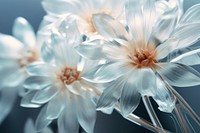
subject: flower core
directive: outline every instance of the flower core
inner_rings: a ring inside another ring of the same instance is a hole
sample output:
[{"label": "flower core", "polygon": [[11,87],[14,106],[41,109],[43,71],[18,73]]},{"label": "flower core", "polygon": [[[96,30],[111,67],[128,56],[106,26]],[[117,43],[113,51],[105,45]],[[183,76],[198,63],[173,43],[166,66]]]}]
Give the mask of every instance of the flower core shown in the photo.
[{"label": "flower core", "polygon": [[36,52],[33,50],[29,50],[22,56],[23,57],[18,60],[18,61],[20,65],[21,68],[25,67],[29,64],[39,59],[38,58],[37,52]]},{"label": "flower core", "polygon": [[155,48],[151,46],[152,47],[147,47],[149,46],[145,47],[135,48],[131,53],[130,51],[129,57],[132,61],[131,64],[135,66],[137,68],[141,68],[148,67],[152,68],[155,67],[155,63],[157,62],[156,59],[156,53]]},{"label": "flower core", "polygon": [[66,67],[62,72],[62,73],[59,77],[59,78],[63,83],[68,85],[79,79],[80,71],[79,73],[76,69],[68,68]]}]

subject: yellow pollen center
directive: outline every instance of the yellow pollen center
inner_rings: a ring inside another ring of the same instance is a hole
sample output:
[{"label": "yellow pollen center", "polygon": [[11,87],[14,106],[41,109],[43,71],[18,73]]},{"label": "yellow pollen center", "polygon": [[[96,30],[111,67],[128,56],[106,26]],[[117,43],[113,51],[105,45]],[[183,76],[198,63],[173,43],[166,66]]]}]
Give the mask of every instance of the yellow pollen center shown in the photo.
[{"label": "yellow pollen center", "polygon": [[156,54],[155,50],[151,49],[144,49],[140,48],[142,49],[135,49],[134,52],[130,52],[129,58],[133,61],[132,62],[131,64],[138,68],[150,67],[150,68],[154,67],[156,62],[157,62],[156,59]]},{"label": "yellow pollen center", "polygon": [[61,75],[59,77],[63,83],[64,83],[68,85],[79,79],[80,71],[79,73],[76,69],[68,68],[66,67],[63,71]]}]

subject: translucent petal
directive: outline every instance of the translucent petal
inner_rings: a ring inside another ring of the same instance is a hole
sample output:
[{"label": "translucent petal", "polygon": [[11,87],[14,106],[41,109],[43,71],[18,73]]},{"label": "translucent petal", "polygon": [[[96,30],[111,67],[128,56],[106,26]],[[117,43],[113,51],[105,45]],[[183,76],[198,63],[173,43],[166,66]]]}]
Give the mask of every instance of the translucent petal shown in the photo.
[{"label": "translucent petal", "polygon": [[95,105],[88,96],[84,98],[80,96],[76,96],[76,98],[78,106],[76,106],[77,108],[77,114],[78,120],[80,124],[86,132],[91,133],[93,132],[96,118],[96,109]]},{"label": "translucent petal", "polygon": [[41,110],[38,116],[37,117],[36,121],[35,122],[35,127],[37,132],[39,132],[45,129],[52,121],[53,120],[47,119],[46,113],[47,109],[47,105],[45,105]]},{"label": "translucent petal", "polygon": [[46,103],[47,102],[50,100],[59,93],[60,89],[61,88],[57,88],[57,86],[51,86],[51,85],[41,90],[36,92],[32,100],[33,103],[42,104]]},{"label": "translucent petal", "polygon": [[200,5],[200,4],[197,4],[193,6],[188,9],[182,17],[179,23],[179,25],[191,23],[200,22],[200,16],[199,18],[200,9],[199,11]]},{"label": "translucent petal", "polygon": [[43,61],[47,62],[47,63],[52,61],[53,59],[53,53],[54,55],[53,50],[52,46],[49,46],[51,45],[44,42],[41,48],[41,54]]},{"label": "translucent petal", "polygon": [[26,122],[25,125],[24,129],[24,133],[35,133],[35,129],[33,120],[29,118]]},{"label": "translucent petal", "polygon": [[155,93],[153,97],[153,98],[157,103],[159,105],[159,109],[164,112],[171,113],[173,110],[175,106],[175,99],[171,93],[163,83],[160,79],[157,78],[156,82],[157,86],[155,89],[156,89]]},{"label": "translucent petal", "polygon": [[6,117],[10,112],[14,104],[17,97],[17,88],[12,88],[6,87],[8,88],[3,88],[1,92],[0,103],[0,125]]},{"label": "translucent petal", "polygon": [[155,4],[155,0],[149,0],[145,2],[143,9],[143,18],[144,24],[145,36],[145,40],[147,44],[151,35],[154,24],[156,20],[155,21],[156,17],[156,13]]},{"label": "translucent petal", "polygon": [[33,48],[34,45],[35,47],[36,41],[36,40],[33,28],[32,27],[28,22],[27,20],[21,17],[17,17],[19,18],[16,18],[14,23],[13,30],[13,35],[24,44],[26,48]]},{"label": "translucent petal", "polygon": [[73,5],[74,4],[66,1],[60,0],[50,0],[52,1],[47,0],[43,0],[42,3],[42,5],[46,12],[50,14],[61,15],[68,13],[71,11],[75,11],[78,9]]},{"label": "translucent petal", "polygon": [[38,90],[43,89],[43,88],[48,86],[53,83],[53,79],[48,77],[38,76],[31,76],[27,78],[24,83],[24,87],[27,89],[34,90]]},{"label": "translucent petal", "polygon": [[24,96],[23,97],[21,101],[20,106],[30,108],[37,108],[41,106],[41,105],[33,103],[31,101],[33,98],[36,92],[37,91],[30,91]]},{"label": "translucent petal", "polygon": [[124,87],[124,80],[121,78],[120,78],[116,80],[111,82],[112,83],[107,83],[109,84],[104,90],[97,103],[97,109],[99,110],[103,110],[111,107],[117,102],[121,95],[122,88]]},{"label": "translucent petal", "polygon": [[63,110],[65,106],[65,100],[67,100],[63,98],[65,97],[61,95],[58,95],[54,97],[48,104],[46,115],[47,115],[47,119],[53,119],[51,120],[56,119],[59,117]]},{"label": "translucent petal", "polygon": [[127,0],[125,4],[125,9],[127,22],[129,29],[132,34],[133,39],[137,41],[141,41],[139,40],[143,39],[144,35],[143,30],[144,32],[143,28],[144,30],[143,18],[141,6],[139,1],[137,0]]},{"label": "translucent petal", "polygon": [[160,63],[157,68],[156,70],[170,85],[180,87],[184,87],[195,86],[200,84],[200,74],[195,70],[191,67],[182,64],[170,63]]},{"label": "translucent petal", "polygon": [[29,64],[27,67],[27,71],[30,75],[39,76],[51,76],[51,77],[55,75],[55,67],[52,66],[48,64],[46,64],[42,62],[36,62]]},{"label": "translucent petal", "polygon": [[75,109],[76,110],[74,101],[75,99],[70,98],[72,99],[67,99],[66,102],[66,104],[67,102],[66,107],[62,114],[59,116],[58,121],[58,129],[59,133],[67,133],[65,132],[72,133],[78,133],[79,129],[79,125],[76,114],[74,113],[76,113]]},{"label": "translucent petal", "polygon": [[196,65],[200,64],[200,49],[196,49],[196,50],[191,51],[183,54],[171,60],[170,62],[181,63],[179,64],[190,65]]},{"label": "translucent petal", "polygon": [[67,86],[67,89],[72,93],[76,95],[82,95],[83,91],[82,87],[79,81],[76,81],[74,82],[70,85]]},{"label": "translucent petal", "polygon": [[107,39],[112,40],[116,38],[121,38],[126,39],[128,38],[128,34],[126,30],[125,31],[125,27],[116,20],[110,16],[105,14],[96,14],[94,15],[93,16],[93,22],[95,27],[99,34],[106,38]]},{"label": "translucent petal", "polygon": [[[171,36],[165,43],[160,45],[157,49],[159,54],[166,53],[164,57],[163,55],[163,58],[166,56],[171,52],[175,50],[190,46],[191,45],[197,42],[200,37],[200,23],[193,23],[195,24],[190,24],[182,26],[176,29],[175,30],[173,34]],[[162,48],[162,52],[161,50]]]},{"label": "translucent petal", "polygon": [[1,47],[0,52],[1,50],[0,55],[0,57],[3,58],[15,58],[15,59],[20,57],[22,55],[20,55],[23,49],[23,44],[19,41],[13,37],[8,35],[2,34],[0,34],[0,45]]},{"label": "translucent petal", "polygon": [[155,74],[151,69],[147,68],[142,68],[144,69],[140,69],[140,70],[137,77],[139,79],[138,84],[138,91],[139,91],[141,95],[152,96],[153,96],[153,95],[156,90],[155,91],[156,87],[156,78]]},{"label": "translucent petal", "polygon": [[75,48],[80,55],[89,59],[95,60],[104,58],[105,56],[102,52],[102,45],[103,41],[101,40],[94,40],[96,41],[88,42],[89,43],[85,42],[81,45],[80,45]]},{"label": "translucent petal", "polygon": [[102,82],[109,82],[114,80],[127,73],[132,69],[130,68],[129,68],[127,64],[122,62],[117,62],[115,63],[108,63],[104,65],[94,74],[94,78],[93,81]]},{"label": "translucent petal", "polygon": [[137,84],[139,80],[138,78],[137,80],[137,72],[134,72],[134,74],[130,75],[127,74],[127,79],[126,83],[125,83],[121,94],[120,103],[120,108],[122,109],[120,109],[123,116],[125,117],[129,114],[133,112],[137,107],[139,104],[141,96],[139,92],[138,91]]}]

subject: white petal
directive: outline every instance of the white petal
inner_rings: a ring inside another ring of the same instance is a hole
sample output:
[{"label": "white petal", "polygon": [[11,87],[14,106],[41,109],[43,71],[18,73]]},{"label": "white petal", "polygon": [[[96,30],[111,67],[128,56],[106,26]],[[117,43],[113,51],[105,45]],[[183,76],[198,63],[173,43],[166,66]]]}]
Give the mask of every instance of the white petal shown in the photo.
[{"label": "white petal", "polygon": [[121,95],[122,88],[124,87],[124,80],[121,78],[118,79],[110,83],[107,84],[109,84],[104,90],[97,103],[97,109],[99,110],[103,110],[111,107],[117,102]]},{"label": "white petal", "polygon": [[133,72],[132,75],[128,75],[124,78],[127,78],[127,80],[122,91],[120,101],[120,109],[123,116],[125,117],[129,114],[133,112],[137,107],[139,104],[141,96],[139,92],[138,91],[137,84],[139,80],[138,78],[137,80],[137,72]]},{"label": "white petal", "polygon": [[50,100],[59,93],[60,90],[61,89],[56,86],[51,86],[51,85],[41,90],[36,92],[32,100],[33,103],[42,104],[48,102]]},{"label": "white petal", "polygon": [[127,73],[131,70],[127,64],[122,62],[117,62],[115,63],[108,63],[104,65],[94,74],[94,78],[93,81],[102,82],[109,82],[114,80]]},{"label": "white petal", "polygon": [[31,101],[33,98],[36,92],[37,91],[30,91],[24,96],[23,97],[21,101],[20,106],[30,108],[37,108],[41,106],[41,105],[33,103]]},{"label": "white petal", "polygon": [[86,132],[91,133],[93,133],[96,117],[96,109],[95,104],[91,101],[90,97],[86,97],[84,98],[80,96],[76,96],[77,100],[77,102],[76,100],[78,106],[77,107],[77,114],[78,120],[80,124]]},{"label": "white petal", "polygon": [[144,38],[143,34],[144,36],[143,29],[144,29],[143,18],[141,6],[140,2],[137,0],[127,0],[125,5],[126,15],[127,22],[129,29],[132,34],[133,39],[137,41],[139,41]]},{"label": "white petal", "polygon": [[53,79],[48,77],[38,76],[31,76],[27,78],[24,83],[24,87],[27,89],[34,90],[38,90],[43,89],[43,88],[48,86],[53,83]]},{"label": "white petal", "polygon": [[0,34],[0,47],[1,45],[0,53],[0,57],[3,58],[18,58],[22,55],[20,55],[23,49],[23,44],[19,41],[13,37],[8,35],[2,34]]},{"label": "white petal", "polygon": [[156,87],[156,78],[155,74],[151,69],[147,68],[142,68],[144,69],[140,69],[140,70],[137,77],[139,79],[138,84],[138,91],[139,91],[141,95],[152,96],[154,94]]},{"label": "white petal", "polygon": [[33,120],[29,118],[26,122],[25,125],[24,129],[24,133],[35,133],[35,129]]},{"label": "white petal", "polygon": [[125,31],[125,27],[116,20],[110,16],[105,14],[95,14],[94,16],[93,14],[93,19],[94,25],[99,34],[101,35],[107,39],[112,40],[116,38],[121,38],[126,40],[128,38],[128,34],[126,30]]},{"label": "white petal", "polygon": [[53,60],[54,52],[53,54],[53,49],[51,45],[45,42],[44,42],[41,48],[41,56],[43,60],[44,61],[48,63],[52,61]]},{"label": "white petal", "polygon": [[95,60],[104,58],[105,56],[102,52],[102,43],[105,41],[101,40],[96,40],[94,41],[86,43],[88,42],[84,42],[84,43],[80,45],[75,48],[80,55],[89,59]]},{"label": "white petal", "polygon": [[14,23],[13,30],[13,35],[24,44],[26,48],[34,48],[32,47],[36,44],[36,40],[33,28],[32,27],[28,22],[27,20],[21,17],[17,17],[19,18],[16,18]]},{"label": "white petal", "polygon": [[200,49],[196,49],[196,50],[191,51],[183,54],[171,60],[170,62],[181,63],[179,64],[190,65],[196,65],[200,64]]},{"label": "white petal", "polygon": [[17,97],[17,88],[12,88],[6,87],[8,88],[3,88],[1,92],[0,103],[0,125],[2,122],[10,112],[14,104]]},{"label": "white petal", "polygon": [[200,8],[200,4],[197,4],[193,6],[188,9],[182,17],[179,23],[179,25],[181,25],[191,23],[200,22],[200,16],[199,18]]},{"label": "white petal", "polygon": [[47,119],[57,119],[59,117],[63,110],[65,106],[65,100],[67,100],[63,98],[65,97],[61,95],[58,95],[54,97],[48,104],[47,110],[46,115],[47,113]]},{"label": "white petal", "polygon": [[[162,52],[166,53],[164,57],[163,55],[163,58],[169,54],[171,52],[175,50],[190,46],[191,45],[197,42],[200,37],[200,23],[193,23],[195,24],[190,24],[184,25],[175,29],[174,33],[171,36],[165,43],[160,45],[157,49],[158,49],[158,53],[161,54]],[[162,50],[162,51],[160,50],[161,48]]]},{"label": "white petal", "polygon": [[170,63],[165,63],[161,64],[158,64],[158,68],[156,70],[170,85],[180,87],[184,87],[195,86],[200,84],[200,74],[195,70],[191,67],[182,64]]},{"label": "white petal", "polygon": [[74,113],[76,113],[75,109],[76,111],[75,105],[72,104],[75,104],[73,100],[76,100],[72,98],[71,99],[67,99],[67,101],[65,102],[67,102],[65,110],[61,113],[63,114],[59,116],[58,121],[58,129],[59,133],[78,133],[79,129],[79,125],[76,114]]},{"label": "white petal", "polygon": [[155,22],[156,16],[155,1],[156,0],[149,0],[145,2],[143,9],[143,15],[144,27],[145,33],[144,31],[145,35],[145,40],[147,44],[148,42],[152,32],[153,27]]},{"label": "white petal", "polygon": [[47,109],[47,105],[45,105],[41,110],[38,116],[37,117],[36,121],[35,122],[35,127],[37,132],[44,130],[52,121],[53,120],[47,119],[46,113]]},{"label": "white petal", "polygon": [[82,95],[83,91],[82,87],[79,81],[76,81],[74,82],[70,85],[67,86],[67,89],[72,93],[76,95]]},{"label": "white petal", "polygon": [[37,76],[54,76],[55,72],[54,74],[55,70],[54,72],[55,68],[54,67],[48,64],[47,64],[40,62],[36,62],[29,64],[27,67],[27,71],[30,75],[34,76],[32,75]]},{"label": "white petal", "polygon": [[173,95],[167,88],[160,79],[157,78],[157,85],[156,89],[155,94],[153,97],[153,98],[157,103],[159,105],[159,109],[164,112],[171,113],[173,110],[175,106],[175,99]]}]

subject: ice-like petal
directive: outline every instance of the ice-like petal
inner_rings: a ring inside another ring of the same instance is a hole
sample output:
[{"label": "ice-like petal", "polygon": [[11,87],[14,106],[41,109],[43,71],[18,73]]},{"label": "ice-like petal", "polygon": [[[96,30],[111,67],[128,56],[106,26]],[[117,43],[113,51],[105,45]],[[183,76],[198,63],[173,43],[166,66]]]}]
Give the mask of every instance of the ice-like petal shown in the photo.
[{"label": "ice-like petal", "polygon": [[192,23],[200,22],[200,16],[199,18],[200,10],[200,4],[197,4],[193,6],[188,9],[182,17],[179,22],[179,25],[187,24]]},{"label": "ice-like petal", "polygon": [[29,118],[26,122],[25,125],[24,129],[24,133],[35,133],[35,129],[33,120]]},{"label": "ice-like petal", "polygon": [[78,133],[79,129],[79,125],[76,114],[76,110],[75,112],[76,108],[75,107],[76,103],[74,103],[74,100],[76,100],[72,97],[66,100],[66,107],[65,109],[59,117],[58,120],[58,129],[59,133]]},{"label": "ice-like petal", "polygon": [[[194,24],[190,24],[184,25],[175,29],[174,33],[172,33],[171,37],[164,43],[157,47],[158,51],[158,54],[164,55],[163,58],[165,57],[171,52],[175,50],[190,46],[191,45],[197,42],[200,37],[200,23],[192,23]],[[165,55],[163,54],[164,52],[165,54]],[[160,56],[159,58],[161,58]]]},{"label": "ice-like petal", "polygon": [[86,132],[91,133],[93,133],[96,117],[96,109],[95,104],[91,101],[90,97],[86,97],[84,98],[80,96],[76,96],[77,108],[77,117],[80,124]]},{"label": "ice-like petal", "polygon": [[128,66],[129,65],[123,62],[110,62],[112,63],[108,63],[99,68],[97,72],[94,75],[94,79],[92,79],[95,83],[95,81],[98,82],[109,82],[114,80],[127,73],[132,69]]},{"label": "ice-like petal", "polygon": [[137,78],[139,78],[138,87],[138,91],[139,91],[141,95],[152,96],[153,96],[154,93],[156,90],[155,91],[156,87],[156,78],[155,74],[151,69],[147,68],[143,68],[142,70],[141,68],[138,74]]},{"label": "ice-like petal", "polygon": [[196,49],[196,50],[191,51],[183,54],[171,60],[170,62],[181,63],[179,64],[190,65],[196,65],[200,64],[200,49]]},{"label": "ice-like petal", "polygon": [[36,92],[37,91],[30,91],[24,96],[23,97],[21,101],[20,106],[30,108],[37,108],[41,106],[41,105],[33,103],[31,101],[33,98]]},{"label": "ice-like petal", "polygon": [[173,63],[159,63],[157,68],[156,70],[162,77],[163,75],[164,80],[166,80],[170,85],[180,87],[184,87],[195,86],[200,84],[200,74],[195,70],[192,67],[181,64]]},{"label": "ice-like petal", "polygon": [[137,85],[139,80],[141,79],[137,79],[137,71],[136,71],[131,74],[132,75],[127,74],[126,76],[127,80],[125,84],[124,85],[121,95],[120,102],[120,108],[122,109],[120,109],[123,116],[125,117],[129,114],[133,112],[137,107],[139,104],[141,96],[139,92],[138,91]]},{"label": "ice-like petal", "polygon": [[28,22],[27,20],[21,17],[17,17],[19,18],[16,18],[14,23],[13,30],[13,34],[16,38],[22,42],[23,42],[24,46],[27,48],[32,48],[34,47],[36,43],[36,39],[33,28],[32,27]]},{"label": "ice-like petal", "polygon": [[143,34],[144,36],[143,30],[144,32],[143,28],[144,30],[143,18],[141,6],[140,2],[137,0],[127,0],[125,4],[125,9],[127,22],[129,29],[132,34],[134,40],[139,41],[144,38]]},{"label": "ice-like petal", "polygon": [[62,95],[58,95],[56,96],[51,100],[50,101],[48,104],[46,115],[47,115],[47,119],[57,119],[59,117],[63,110],[65,106],[65,100],[63,96]]},{"label": "ice-like petal", "polygon": [[121,95],[122,89],[124,87],[124,83],[125,81],[121,78],[120,78],[116,80],[111,82],[112,83],[107,83],[109,84],[104,90],[97,103],[97,108],[98,110],[102,110],[112,107],[119,99]]},{"label": "ice-like petal", "polygon": [[27,78],[24,83],[24,87],[27,89],[34,90],[38,90],[43,89],[43,88],[48,86],[52,84],[53,84],[53,79],[49,77],[37,76],[31,76]]},{"label": "ice-like petal", "polygon": [[9,35],[1,34],[0,32],[0,47],[1,45],[0,53],[0,57],[3,58],[14,58],[16,59],[20,57],[22,55],[20,55],[23,49],[23,44],[19,41],[13,37]]},{"label": "ice-like petal", "polygon": [[6,117],[10,112],[14,104],[17,97],[17,88],[13,88],[5,87],[7,88],[3,88],[1,92],[0,103],[0,125]]},{"label": "ice-like petal", "polygon": [[54,85],[50,86],[52,85],[48,86],[45,88],[41,90],[36,92],[32,100],[33,103],[42,104],[46,103],[47,102],[57,95],[59,92],[60,90],[61,89]]},{"label": "ice-like petal", "polygon": [[44,61],[48,63],[52,61],[53,60],[54,52],[53,54],[53,49],[51,45],[45,42],[44,42],[41,48],[41,56],[43,60]]},{"label": "ice-like petal", "polygon": [[126,40],[128,38],[128,34],[124,26],[119,22],[110,16],[105,14],[95,14],[94,16],[93,14],[93,19],[94,25],[99,34],[106,38],[107,39],[112,40],[116,38],[121,38]]},{"label": "ice-like petal", "polygon": [[94,60],[105,58],[105,56],[103,52],[102,51],[102,46],[104,42],[103,40],[95,40],[91,42],[85,42],[82,44],[76,47],[75,48],[80,55],[86,58]]},{"label": "ice-like petal", "polygon": [[144,31],[145,37],[145,42],[148,43],[150,36],[151,36],[153,27],[156,20],[155,21],[156,17],[156,13],[155,4],[155,0],[149,0],[145,2],[143,9],[143,15],[144,27],[145,33]]},{"label": "ice-like petal", "polygon": [[53,65],[46,64],[42,62],[36,62],[29,64],[27,67],[27,71],[30,75],[35,76],[51,76],[51,77],[55,75],[55,67],[51,66]]},{"label": "ice-like petal", "polygon": [[171,113],[173,110],[175,106],[175,99],[173,95],[167,88],[159,78],[157,78],[156,81],[157,86],[156,86],[155,90],[156,90],[154,94],[153,98],[157,103],[159,105],[159,109],[164,112]]},{"label": "ice-like petal", "polygon": [[39,132],[45,129],[52,121],[51,119],[47,119],[46,110],[47,112],[47,105],[45,105],[41,110],[38,116],[37,117],[36,121],[35,122],[35,127],[37,132]]}]

